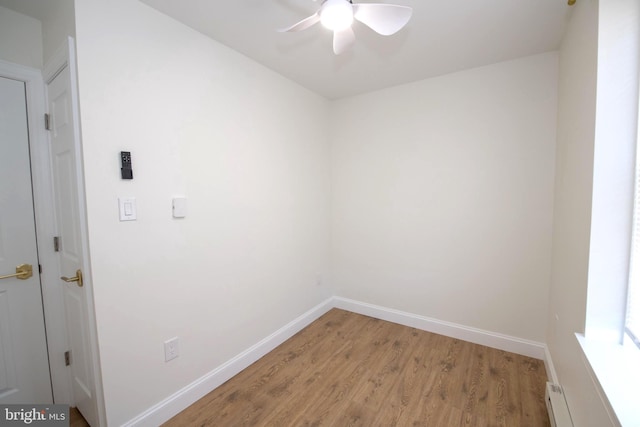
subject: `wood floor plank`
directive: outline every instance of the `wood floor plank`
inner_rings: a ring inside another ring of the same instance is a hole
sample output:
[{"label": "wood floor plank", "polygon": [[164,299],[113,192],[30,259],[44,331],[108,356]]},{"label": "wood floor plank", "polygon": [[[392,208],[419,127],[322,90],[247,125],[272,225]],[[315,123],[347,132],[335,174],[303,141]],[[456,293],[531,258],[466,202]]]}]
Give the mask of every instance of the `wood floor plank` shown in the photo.
[{"label": "wood floor plank", "polygon": [[[313,388],[307,389],[301,398],[310,404],[301,406],[305,409],[302,414],[301,424],[322,425],[335,418],[335,415],[341,412],[338,408],[343,408],[350,403],[354,390],[359,384],[362,377],[366,372],[370,363],[371,356],[377,354],[371,349],[377,344],[356,338],[347,348],[339,349],[330,355],[328,363],[325,365],[319,380]],[[381,329],[385,327],[385,323],[375,319],[366,318],[365,327],[359,332],[359,336],[378,335]],[[293,416],[290,420],[294,422],[301,416]],[[354,359],[358,363],[353,363]]]},{"label": "wood floor plank", "polygon": [[[336,332],[341,338],[339,347],[334,345],[331,351],[325,353],[323,357],[317,357],[317,364],[308,372],[301,372],[302,376],[301,380],[305,387],[298,387],[295,396],[277,407],[278,411],[262,421],[266,425],[280,426],[300,418],[299,415],[309,413],[316,413],[321,405],[325,407],[324,414],[343,401],[353,381],[345,381],[345,378],[353,378],[353,367],[348,361],[353,353],[368,353],[363,341],[352,339],[355,335],[360,334],[375,326],[373,321],[369,321],[355,331],[341,330]],[[302,423],[311,421],[300,420]],[[335,380],[340,377],[340,381]]]},{"label": "wood floor plank", "polygon": [[69,413],[70,417],[69,427],[90,427],[88,423],[81,414],[76,407],[70,407]]},{"label": "wood floor plank", "polygon": [[167,422],[164,426],[364,426],[430,426],[516,426],[547,427],[549,423],[544,398],[546,375],[542,361],[446,337],[340,310],[335,308],[242,372]]}]

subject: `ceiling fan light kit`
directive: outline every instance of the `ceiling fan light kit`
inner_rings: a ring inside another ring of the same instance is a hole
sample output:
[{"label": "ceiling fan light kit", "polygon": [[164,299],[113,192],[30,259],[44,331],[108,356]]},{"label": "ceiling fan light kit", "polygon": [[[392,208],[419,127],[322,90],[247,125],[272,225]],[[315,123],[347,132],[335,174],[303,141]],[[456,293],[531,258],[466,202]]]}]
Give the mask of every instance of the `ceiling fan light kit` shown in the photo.
[{"label": "ceiling fan light kit", "polygon": [[344,0],[326,0],[323,4],[320,13],[321,24],[326,28],[333,31],[342,31],[348,28],[352,25],[354,17],[353,9],[352,5]]},{"label": "ceiling fan light kit", "polygon": [[281,32],[296,32],[304,30],[319,22],[334,33],[333,48],[335,54],[339,54],[351,47],[355,40],[355,35],[351,27],[354,19],[364,24],[380,35],[388,36],[394,34],[403,28],[408,22],[412,14],[412,8],[405,6],[386,4],[367,3],[353,4],[351,0],[324,0],[319,10],[314,14],[285,29],[279,30]]}]

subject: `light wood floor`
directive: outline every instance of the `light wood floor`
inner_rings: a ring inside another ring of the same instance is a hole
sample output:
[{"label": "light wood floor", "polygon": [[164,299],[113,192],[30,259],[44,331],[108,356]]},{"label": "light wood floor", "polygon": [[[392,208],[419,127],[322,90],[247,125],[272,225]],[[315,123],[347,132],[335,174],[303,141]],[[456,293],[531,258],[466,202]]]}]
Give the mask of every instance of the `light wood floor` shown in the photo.
[{"label": "light wood floor", "polygon": [[334,309],[248,368],[167,422],[164,426],[361,426],[365,427],[410,426],[450,427],[455,426],[549,426],[544,397],[546,374],[542,361],[410,328],[340,310]]},{"label": "light wood floor", "polygon": [[89,425],[77,408],[71,406],[70,411],[70,427],[90,427]]}]

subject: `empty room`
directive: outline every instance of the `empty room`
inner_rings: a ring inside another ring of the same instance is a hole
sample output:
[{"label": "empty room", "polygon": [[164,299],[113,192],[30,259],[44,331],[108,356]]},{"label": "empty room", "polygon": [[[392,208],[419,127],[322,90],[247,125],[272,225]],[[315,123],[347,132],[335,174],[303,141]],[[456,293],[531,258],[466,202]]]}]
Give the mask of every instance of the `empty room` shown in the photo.
[{"label": "empty room", "polygon": [[[0,408],[61,408],[77,426],[312,426],[510,426],[599,427],[640,425],[636,386],[640,380],[640,259],[636,159],[640,64],[640,3],[636,0],[502,0],[455,2],[444,0],[250,0],[0,0]],[[346,12],[346,22],[329,20]]]}]

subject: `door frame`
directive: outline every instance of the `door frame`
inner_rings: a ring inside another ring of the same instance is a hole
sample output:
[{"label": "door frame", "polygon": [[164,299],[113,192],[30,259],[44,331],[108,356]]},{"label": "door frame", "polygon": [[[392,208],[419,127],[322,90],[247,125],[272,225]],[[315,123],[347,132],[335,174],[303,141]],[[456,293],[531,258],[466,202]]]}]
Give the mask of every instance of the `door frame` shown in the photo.
[{"label": "door frame", "polygon": [[24,82],[27,105],[27,116],[38,255],[42,271],[40,275],[50,369],[54,401],[58,403],[73,403],[73,395],[70,372],[64,361],[64,353],[69,349],[63,293],[57,256],[53,247],[53,237],[57,235],[57,224],[55,216],[54,196],[49,136],[45,128],[44,117],[47,107],[46,86],[65,66],[69,67],[71,82],[71,90],[75,128],[74,133],[78,179],[78,197],[83,258],[84,285],[89,321],[88,325],[90,346],[87,350],[90,355],[99,423],[100,426],[106,426],[106,418],[100,364],[88,242],[88,235],[85,197],[77,81],[77,70],[74,38],[68,37],[47,62],[43,71],[33,68],[0,60],[0,76]]},{"label": "door frame", "polygon": [[[55,218],[49,213],[54,212],[48,137],[44,128],[45,96],[43,77],[40,70],[0,60],[0,76],[24,82],[27,111],[29,149],[32,182],[38,256],[39,263],[42,268],[40,279],[43,304],[50,372],[54,401],[67,402],[71,401],[71,382],[64,361],[64,352],[68,349],[63,296],[61,288],[58,284],[59,268],[52,245],[52,239],[55,234],[56,227]],[[57,363],[61,356],[63,363]]]},{"label": "door frame", "polygon": [[[74,147],[76,154],[76,163],[78,202],[79,224],[82,256],[83,286],[88,317],[89,344],[90,348],[86,349],[90,359],[91,374],[93,378],[96,406],[99,425],[106,426],[106,417],[102,384],[94,300],[92,281],[92,274],[89,250],[84,173],[80,119],[75,41],[72,37],[67,37],[63,44],[56,50],[44,66],[43,73],[44,82],[43,89],[67,66],[71,82],[70,89],[72,104],[72,111],[74,126]],[[53,197],[53,187],[50,151],[47,149],[48,153],[49,183],[51,190],[51,208],[49,216],[55,220],[55,213]],[[69,383],[68,393],[73,396],[71,385],[70,371],[66,370]],[[62,286],[59,286],[59,297],[63,300]],[[45,89],[44,108],[48,105]],[[60,284],[59,274],[55,279]],[[50,136],[47,134],[47,142]],[[65,326],[65,336],[67,331]]]}]

